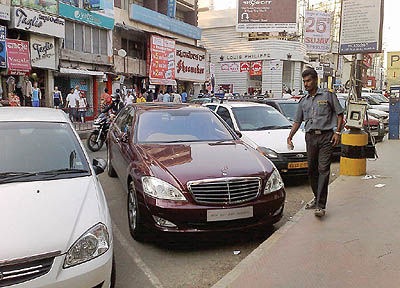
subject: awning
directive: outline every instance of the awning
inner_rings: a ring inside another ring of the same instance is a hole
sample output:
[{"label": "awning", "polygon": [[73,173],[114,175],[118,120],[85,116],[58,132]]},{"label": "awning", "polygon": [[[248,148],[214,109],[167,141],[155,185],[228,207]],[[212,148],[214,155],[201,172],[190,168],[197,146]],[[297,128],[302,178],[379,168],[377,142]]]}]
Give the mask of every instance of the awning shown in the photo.
[{"label": "awning", "polygon": [[162,79],[150,78],[150,84],[155,85],[169,85],[176,86],[177,84],[175,80],[171,79]]},{"label": "awning", "polygon": [[127,30],[139,32],[144,32],[144,31],[138,28],[128,25],[120,23],[115,23],[115,26],[124,30]]},{"label": "awning", "polygon": [[86,70],[76,69],[64,68],[60,68],[60,73],[71,74],[76,74],[98,76],[103,76],[104,74],[104,72],[96,71]]}]

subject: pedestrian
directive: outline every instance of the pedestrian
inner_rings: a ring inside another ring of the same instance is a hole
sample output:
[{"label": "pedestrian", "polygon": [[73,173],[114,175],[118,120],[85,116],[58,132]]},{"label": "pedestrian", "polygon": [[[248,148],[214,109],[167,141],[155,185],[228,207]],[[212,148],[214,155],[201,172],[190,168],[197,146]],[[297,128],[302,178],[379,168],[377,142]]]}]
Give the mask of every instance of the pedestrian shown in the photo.
[{"label": "pedestrian", "polygon": [[182,103],[182,98],[180,94],[176,93],[172,93],[173,99],[173,103],[178,104]]},{"label": "pedestrian", "polygon": [[136,103],[145,103],[146,101],[146,99],[143,94],[139,92],[137,96]]},{"label": "pedestrian", "polygon": [[20,102],[20,98],[14,93],[10,92],[8,93],[8,97],[9,105],[11,106],[18,107],[16,106],[21,106]]},{"label": "pedestrian", "polygon": [[321,217],[325,215],[328,192],[330,169],[333,147],[340,143],[340,138],[344,111],[335,94],[326,90],[318,89],[318,73],[313,69],[307,69],[302,74],[303,81],[305,88],[308,92],[308,95],[302,98],[299,102],[293,126],[287,139],[287,144],[290,149],[294,149],[292,139],[303,121],[305,121],[306,141],[306,147],[308,159],[308,172],[311,185],[314,196],[314,200],[306,205],[306,209],[315,209],[315,216]]},{"label": "pedestrian", "polygon": [[73,87],[72,89],[71,87],[70,92],[67,96],[66,101],[66,107],[68,108],[68,112],[71,122],[76,121],[77,115],[77,110],[78,102],[79,98],[77,98]]},{"label": "pedestrian", "polygon": [[272,90],[269,90],[269,94],[270,98],[273,98],[274,96],[274,92],[273,94]]},{"label": "pedestrian", "polygon": [[148,100],[150,100],[146,102],[153,102],[154,100],[154,94],[152,90],[149,90],[148,94],[149,92]]},{"label": "pedestrian", "polygon": [[187,92],[184,90],[181,95],[182,103],[186,103],[187,101]]},{"label": "pedestrian", "polygon": [[128,90],[127,94],[128,93],[126,98],[125,105],[129,105],[135,103],[134,101],[134,97],[131,91]]},{"label": "pedestrian", "polygon": [[157,102],[163,102],[163,98],[164,94],[163,96],[163,92],[164,91],[160,90],[157,97]]},{"label": "pedestrian", "polygon": [[167,103],[165,102],[170,102],[171,100],[170,101],[170,96],[167,91],[163,96],[163,98],[162,102]]},{"label": "pedestrian", "polygon": [[28,76],[25,76],[22,84],[22,88],[21,88],[24,99],[24,106],[30,106],[32,105],[31,100],[32,99],[33,87],[31,81],[30,81]]},{"label": "pedestrian", "polygon": [[78,101],[78,109],[80,121],[83,123],[85,122],[85,118],[87,109],[87,101],[84,94],[83,94],[81,90],[80,95],[80,97]]},{"label": "pedestrian", "polygon": [[57,86],[55,86],[54,89],[53,94],[54,106],[56,109],[63,105],[63,101],[61,91],[59,91]]},{"label": "pedestrian", "polygon": [[268,90],[266,90],[264,96],[265,98],[269,98],[269,95]]},{"label": "pedestrian", "polygon": [[105,109],[105,107],[106,107],[112,103],[112,97],[110,96],[108,88],[105,88],[103,93],[101,94],[100,99],[100,105],[101,109]]},{"label": "pedestrian", "polygon": [[40,107],[40,101],[42,97],[41,92],[39,87],[38,89],[38,83],[36,82],[35,81],[33,85],[32,102],[32,107]]}]

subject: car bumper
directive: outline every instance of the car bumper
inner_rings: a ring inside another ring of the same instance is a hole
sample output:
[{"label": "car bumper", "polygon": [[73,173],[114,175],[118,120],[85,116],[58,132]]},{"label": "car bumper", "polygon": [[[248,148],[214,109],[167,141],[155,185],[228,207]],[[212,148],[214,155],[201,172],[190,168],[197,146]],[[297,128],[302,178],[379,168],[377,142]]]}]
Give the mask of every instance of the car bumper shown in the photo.
[{"label": "car bumper", "polygon": [[63,288],[67,287],[82,288],[110,288],[113,252],[112,245],[111,245],[110,249],[104,254],[85,263],[64,269],[63,267],[65,256],[65,254],[55,258],[52,267],[48,273],[42,276],[29,281],[11,286],[17,288]]},{"label": "car bumper", "polygon": [[[282,176],[301,176],[308,175],[308,168],[299,168],[289,169],[289,163],[293,163],[292,162],[279,160],[270,159],[278,170]],[[307,158],[304,158],[303,161],[296,161],[299,162],[307,162]]]},{"label": "car bumper", "polygon": [[[258,199],[238,205],[220,206],[202,205],[189,202],[171,201],[156,199],[146,196],[146,204],[140,203],[140,212],[143,217],[143,224],[149,228],[156,231],[182,233],[183,232],[207,232],[230,231],[254,228],[255,227],[272,225],[277,222],[282,218],[285,199],[285,191],[282,189],[278,191],[267,195],[261,195]],[[207,211],[215,209],[228,209],[235,208],[248,207],[253,206],[253,217],[233,220],[207,222]],[[160,217],[171,222],[177,226],[173,228],[169,227],[161,226],[155,222],[153,216]]]}]

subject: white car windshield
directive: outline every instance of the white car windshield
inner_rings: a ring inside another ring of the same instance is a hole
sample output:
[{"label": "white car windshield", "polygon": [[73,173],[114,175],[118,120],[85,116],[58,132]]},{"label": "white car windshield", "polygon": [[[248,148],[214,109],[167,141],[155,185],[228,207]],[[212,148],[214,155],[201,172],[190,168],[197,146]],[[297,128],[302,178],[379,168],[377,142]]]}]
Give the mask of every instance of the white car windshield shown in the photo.
[{"label": "white car windshield", "polygon": [[232,110],[238,124],[240,131],[254,131],[261,130],[284,129],[288,129],[292,127],[292,125],[287,118],[286,118],[274,108],[266,106],[250,106],[248,107],[233,107]]},{"label": "white car windshield", "polygon": [[75,135],[69,125],[64,123],[42,122],[0,122],[0,145],[1,149],[0,158],[0,184],[6,182],[39,180],[51,178],[52,179],[69,178],[84,175],[90,175],[89,167],[83,152]]},{"label": "white car windshield", "polygon": [[234,141],[233,136],[221,121],[217,118],[215,114],[208,109],[207,110],[179,109],[171,110],[163,110],[145,111],[139,115],[137,130],[137,141],[140,143],[169,143],[192,142]]},{"label": "white car windshield", "polygon": [[290,121],[294,121],[298,106],[298,103],[293,102],[289,102],[287,103],[279,103],[279,105],[283,113]]}]

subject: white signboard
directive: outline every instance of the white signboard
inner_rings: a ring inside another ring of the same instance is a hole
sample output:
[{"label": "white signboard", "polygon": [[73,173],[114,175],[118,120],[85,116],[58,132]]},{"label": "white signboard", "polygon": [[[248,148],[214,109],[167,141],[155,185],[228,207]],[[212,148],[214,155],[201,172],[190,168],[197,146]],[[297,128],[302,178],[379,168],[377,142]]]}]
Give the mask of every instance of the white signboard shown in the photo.
[{"label": "white signboard", "polygon": [[10,28],[14,28],[23,30],[61,38],[65,38],[65,20],[62,18],[37,11],[30,10],[26,8],[20,7],[13,7],[12,12],[11,23]]},{"label": "white signboard", "polygon": [[176,43],[176,55],[175,59],[176,63],[175,68],[175,78],[181,80],[196,82],[205,82],[206,78],[206,50],[200,49],[190,46],[183,45]]},{"label": "white signboard", "polygon": [[53,37],[48,37],[32,34],[30,36],[31,62],[32,66],[35,67],[51,69],[55,70],[56,66],[55,47],[55,42]]},{"label": "white signboard", "polygon": [[318,11],[306,11],[305,17],[304,28],[304,42],[309,52],[330,52],[330,45],[331,23],[331,15],[332,14]]},{"label": "white signboard", "polygon": [[383,0],[347,0],[342,2],[341,34],[340,41],[340,54],[370,53],[377,52],[381,52],[382,46],[383,5]]},{"label": "white signboard", "polygon": [[9,21],[10,19],[10,6],[0,4],[0,19],[3,20]]}]

